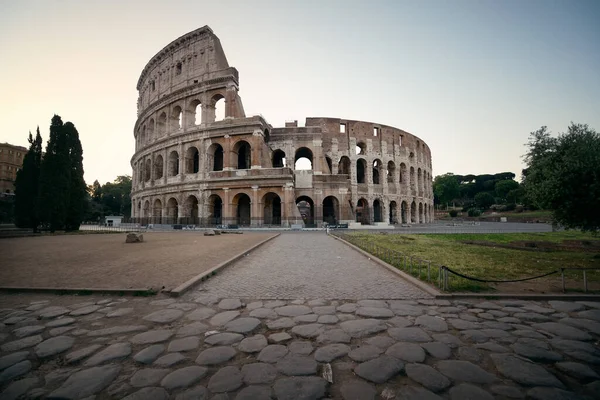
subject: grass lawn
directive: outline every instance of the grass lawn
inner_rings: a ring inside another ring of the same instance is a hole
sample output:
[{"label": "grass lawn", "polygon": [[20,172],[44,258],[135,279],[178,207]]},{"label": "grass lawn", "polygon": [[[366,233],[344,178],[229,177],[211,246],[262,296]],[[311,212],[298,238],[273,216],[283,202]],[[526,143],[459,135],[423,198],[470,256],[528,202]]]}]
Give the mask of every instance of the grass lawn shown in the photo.
[{"label": "grass lawn", "polygon": [[[563,232],[491,234],[425,234],[413,235],[358,233],[352,233],[346,236],[352,243],[368,251],[373,251],[374,244],[381,250],[376,254],[395,266],[404,270],[404,260],[396,256],[389,250],[394,250],[408,256],[413,256],[413,260],[431,260],[432,276],[432,283],[437,284],[438,266],[443,265],[462,274],[482,279],[499,280],[508,280],[540,275],[565,267],[586,268],[600,268],[600,238],[574,231]],[[450,291],[457,292],[499,291],[504,292],[545,292],[562,290],[560,273],[549,277],[515,284],[495,284],[481,283],[454,276],[450,277]],[[583,289],[582,271],[565,271],[567,289]],[[592,290],[600,289],[600,271],[587,271],[588,287]],[[426,280],[422,272],[421,279]],[[412,275],[416,275],[415,267]]]}]

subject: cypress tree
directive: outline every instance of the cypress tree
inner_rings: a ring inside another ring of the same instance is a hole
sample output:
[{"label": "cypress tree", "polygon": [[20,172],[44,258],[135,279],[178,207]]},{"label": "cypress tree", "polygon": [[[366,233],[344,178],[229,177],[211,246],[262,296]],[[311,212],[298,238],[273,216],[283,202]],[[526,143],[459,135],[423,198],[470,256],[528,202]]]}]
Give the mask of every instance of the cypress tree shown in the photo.
[{"label": "cypress tree", "polygon": [[50,135],[42,162],[40,177],[38,208],[41,222],[49,228],[51,232],[62,229],[64,229],[68,211],[70,195],[71,175],[69,144],[62,120],[60,116],[54,115],[51,121],[50,130]]},{"label": "cypress tree", "polygon": [[70,178],[69,197],[68,209],[66,217],[65,226],[65,230],[78,230],[85,213],[87,204],[86,199],[86,191],[87,187],[83,177],[84,173],[82,161],[83,159],[83,152],[78,132],[73,123],[67,122],[62,126],[67,139],[69,150]]},{"label": "cypress tree", "polygon": [[28,140],[30,144],[29,150],[23,160],[23,166],[17,173],[15,184],[15,218],[17,226],[23,228],[31,228],[36,233],[39,223],[39,219],[37,215],[37,205],[42,154],[42,139],[38,127],[35,139],[34,140],[30,132]]}]

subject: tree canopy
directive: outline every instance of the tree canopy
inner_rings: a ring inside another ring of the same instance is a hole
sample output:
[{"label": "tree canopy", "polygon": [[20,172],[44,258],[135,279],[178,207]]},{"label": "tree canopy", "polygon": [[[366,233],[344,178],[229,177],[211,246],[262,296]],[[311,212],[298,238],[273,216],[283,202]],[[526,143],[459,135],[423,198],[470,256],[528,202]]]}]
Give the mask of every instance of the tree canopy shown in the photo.
[{"label": "tree canopy", "polygon": [[459,183],[456,177],[451,173],[447,173],[447,174],[436,176],[433,183],[434,194],[437,201],[442,204],[450,202],[459,196]]},{"label": "tree canopy", "polygon": [[39,220],[37,212],[37,204],[42,155],[42,140],[38,126],[35,138],[34,140],[30,132],[28,140],[30,144],[29,150],[24,157],[22,167],[17,173],[15,184],[15,222],[18,227],[25,228],[31,228],[36,232],[39,224]]},{"label": "tree canopy", "polygon": [[90,207],[86,219],[92,221],[98,221],[108,215],[122,215],[126,217],[130,217],[131,211],[131,200],[130,196],[132,185],[132,181],[131,176],[123,175],[118,177],[112,182],[108,182],[102,185],[96,180],[92,185],[88,186],[89,200]]},{"label": "tree canopy", "polygon": [[528,150],[525,156],[526,167],[523,171],[525,194],[538,207],[552,210],[554,220],[567,228],[576,228],[586,231],[598,232],[600,228],[600,208],[597,203],[600,198],[600,134],[586,124],[571,123],[566,133],[553,138],[545,125],[531,133],[527,144]]}]

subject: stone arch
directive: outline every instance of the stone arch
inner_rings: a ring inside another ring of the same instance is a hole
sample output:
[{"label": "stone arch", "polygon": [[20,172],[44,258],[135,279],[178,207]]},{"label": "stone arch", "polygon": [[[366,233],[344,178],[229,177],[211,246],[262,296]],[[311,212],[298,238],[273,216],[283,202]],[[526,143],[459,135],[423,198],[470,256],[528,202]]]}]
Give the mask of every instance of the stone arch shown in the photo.
[{"label": "stone arch", "polygon": [[174,150],[169,153],[168,168],[168,177],[175,176],[179,175],[179,155],[177,151]]},{"label": "stone arch", "polygon": [[162,222],[162,203],[160,199],[155,199],[152,206],[152,220],[154,224],[161,224]]},{"label": "stone arch", "polygon": [[338,164],[338,174],[343,174],[350,175],[351,163],[350,159],[346,156],[342,156]]},{"label": "stone arch", "polygon": [[223,165],[224,151],[221,145],[217,143],[212,143],[208,149],[209,165],[210,171],[223,171]]},{"label": "stone arch", "polygon": [[286,166],[286,155],[284,151],[280,149],[278,149],[274,151],[272,161],[273,168],[282,168]]},{"label": "stone arch", "polygon": [[147,138],[146,137],[146,126],[144,125],[141,130],[141,135],[139,141],[139,146],[141,147],[145,145],[146,143]]},{"label": "stone arch", "polygon": [[216,93],[211,99],[211,108],[210,106],[211,114],[208,122],[215,122],[223,120],[227,117],[225,110],[225,96],[220,93]]},{"label": "stone arch", "polygon": [[250,197],[246,194],[242,192],[235,195],[233,199],[232,204],[236,212],[236,224],[239,226],[247,226],[251,225],[251,202]]},{"label": "stone arch", "polygon": [[190,220],[185,222],[188,224],[194,224],[194,225],[198,224],[198,203],[199,205],[198,198],[194,195],[189,195],[186,200],[185,205],[186,214],[185,217]]},{"label": "stone arch", "polygon": [[423,179],[422,172],[421,168],[418,168],[417,171],[417,193],[419,197],[422,197],[423,195]]},{"label": "stone arch", "polygon": [[372,175],[373,180],[373,184],[382,184],[381,180],[382,164],[381,160],[377,159],[376,158],[373,162],[372,172],[373,176]]},{"label": "stone arch", "polygon": [[198,173],[200,163],[199,152],[196,146],[191,146],[186,150],[185,161],[185,174],[191,174]]},{"label": "stone arch", "polygon": [[165,135],[167,131],[167,116],[166,112],[162,112],[159,116],[158,120],[157,121],[157,138]]},{"label": "stone arch", "polygon": [[389,220],[390,224],[398,224],[398,214],[397,205],[396,201],[391,201],[389,204]]},{"label": "stone arch", "polygon": [[361,141],[357,143],[355,149],[355,154],[358,155],[365,155],[366,153],[367,148],[365,143]]},{"label": "stone arch", "polygon": [[155,121],[152,117],[147,125],[147,129],[146,142],[144,143],[148,143],[154,140],[155,139],[154,135],[155,127]]},{"label": "stone arch", "polygon": [[332,159],[328,156],[326,156],[325,159],[326,159],[326,163],[328,167],[328,174],[333,174],[333,172]]},{"label": "stone arch", "polygon": [[394,183],[395,171],[396,169],[395,164],[393,161],[389,161],[387,165],[387,182],[390,183]]},{"label": "stone arch", "polygon": [[182,109],[178,104],[177,106],[173,107],[171,114],[170,129],[172,131],[176,131],[180,130],[183,126],[182,121],[183,116]]},{"label": "stone arch", "polygon": [[370,211],[369,204],[367,200],[363,198],[360,198],[357,203],[356,211],[355,214],[356,218],[356,222],[359,222],[366,225],[370,224]]},{"label": "stone arch", "polygon": [[266,225],[281,225],[281,215],[282,207],[281,199],[277,193],[269,192],[263,196],[262,200],[263,208],[263,223]]},{"label": "stone arch", "polygon": [[145,218],[149,218],[151,215],[150,201],[147,199],[146,201],[145,199],[143,210],[143,217]]},{"label": "stone arch", "polygon": [[408,205],[406,201],[402,201],[401,204],[401,223],[403,224],[407,224],[408,222]]},{"label": "stone arch", "polygon": [[414,200],[411,204],[410,214],[411,222],[412,223],[418,223],[417,218],[417,206]]},{"label": "stone arch", "polygon": [[306,227],[315,227],[315,212],[314,201],[308,196],[301,196],[296,199],[296,205],[304,223]]},{"label": "stone arch", "polygon": [[383,222],[383,207],[381,202],[378,198],[373,201],[373,218],[375,223],[379,222]]},{"label": "stone arch", "polygon": [[326,222],[330,224],[337,224],[339,220],[339,200],[334,196],[328,196],[323,199],[322,210],[323,208],[323,222]]},{"label": "stone arch", "polygon": [[405,163],[401,163],[400,166],[399,183],[407,183],[407,168]]},{"label": "stone arch", "polygon": [[419,223],[423,223],[424,219],[424,216],[423,203],[419,203],[418,207],[419,211]]},{"label": "stone arch", "polygon": [[150,159],[146,159],[145,164],[145,173],[144,175],[145,181],[150,181],[151,177],[151,161]]},{"label": "stone arch", "polygon": [[208,197],[208,225],[221,225],[222,223],[223,202],[219,195],[214,194]]},{"label": "stone arch", "polygon": [[[301,147],[296,150],[294,160],[294,169],[298,170],[299,169],[305,170],[308,169],[312,170],[314,168],[313,151],[306,147]],[[306,163],[306,161],[302,162],[301,159],[307,159],[310,163],[310,168],[305,168],[301,165]],[[298,164],[300,160],[300,165]]]},{"label": "stone arch", "polygon": [[179,215],[179,205],[177,199],[173,197],[171,197],[167,202],[167,223],[172,224],[176,224],[178,223]]},{"label": "stone arch", "polygon": [[233,148],[233,154],[235,155],[236,161],[237,169],[251,169],[251,147],[249,143],[245,140],[241,140],[236,142]]},{"label": "stone arch", "polygon": [[428,207],[426,203],[424,203],[423,206],[423,223],[427,223],[429,222]]},{"label": "stone arch", "polygon": [[411,193],[409,193],[413,196],[416,196],[416,188],[415,175],[415,171],[414,167],[411,166],[410,169],[410,189]]},{"label": "stone arch", "polygon": [[187,110],[187,114],[188,118],[187,118],[189,126],[199,125],[203,122],[202,119],[202,105],[200,99],[195,99],[190,102]]},{"label": "stone arch", "polygon": [[163,171],[164,161],[162,155],[161,156],[160,154],[156,156],[154,164],[154,179],[161,179],[163,176]]},{"label": "stone arch", "polygon": [[367,164],[365,159],[361,158],[359,158],[356,163],[357,179],[357,183],[366,183],[366,172]]}]

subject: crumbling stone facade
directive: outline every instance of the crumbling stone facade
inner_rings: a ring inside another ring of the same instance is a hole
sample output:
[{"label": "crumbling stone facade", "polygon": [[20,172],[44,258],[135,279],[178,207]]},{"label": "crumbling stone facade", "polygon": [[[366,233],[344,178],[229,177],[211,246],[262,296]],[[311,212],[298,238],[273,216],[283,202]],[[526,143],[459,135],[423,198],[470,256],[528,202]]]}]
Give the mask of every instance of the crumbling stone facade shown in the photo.
[{"label": "crumbling stone facade", "polygon": [[[138,81],[138,117],[134,130],[136,149],[131,161],[133,170],[132,217],[153,219],[157,222],[252,226],[303,224],[307,226],[322,226],[324,222],[358,224],[425,223],[433,220],[433,200],[430,149],[423,140],[400,129],[374,123],[334,118],[307,118],[304,127],[298,127],[297,121],[286,123],[286,127],[274,128],[261,116],[246,116],[239,93],[238,71],[229,65],[219,40],[209,27],[205,26],[176,39],[152,58],[144,68]],[[224,101],[224,118],[217,121],[216,110],[219,101]],[[303,158],[311,169],[296,169],[296,161]]]}]

